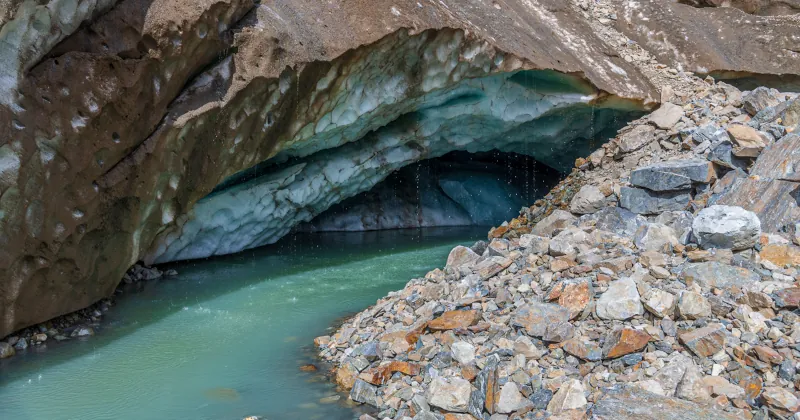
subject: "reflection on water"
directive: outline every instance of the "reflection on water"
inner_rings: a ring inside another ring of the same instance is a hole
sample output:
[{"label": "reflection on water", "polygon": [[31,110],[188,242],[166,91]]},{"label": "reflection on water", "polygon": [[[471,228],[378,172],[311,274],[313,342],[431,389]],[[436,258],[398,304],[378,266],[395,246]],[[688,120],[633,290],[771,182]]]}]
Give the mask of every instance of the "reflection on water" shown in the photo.
[{"label": "reflection on water", "polygon": [[484,237],[487,228],[443,228],[435,229],[294,235],[275,245],[222,258],[175,265],[180,276],[135,285],[105,317],[103,327],[95,337],[33,348],[0,363],[0,419],[238,419],[251,414],[273,419],[354,419],[354,410],[343,404],[333,388],[316,373],[300,370],[308,362],[308,346],[316,335],[323,335],[334,320],[367,307],[389,291],[401,288],[409,279],[443,264],[452,246]]}]

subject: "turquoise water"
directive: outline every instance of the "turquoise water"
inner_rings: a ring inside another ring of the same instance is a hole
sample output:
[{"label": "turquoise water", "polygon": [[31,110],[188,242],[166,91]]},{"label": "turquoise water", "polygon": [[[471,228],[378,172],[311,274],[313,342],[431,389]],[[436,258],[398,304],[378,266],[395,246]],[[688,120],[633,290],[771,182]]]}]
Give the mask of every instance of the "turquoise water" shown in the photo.
[{"label": "turquoise water", "polygon": [[358,233],[332,233],[292,236],[275,245],[228,257],[174,266],[180,275],[164,280],[140,284],[118,299],[95,337],[47,345],[0,362],[0,419],[137,419],[240,419],[251,414],[271,419],[354,419],[358,414],[343,402],[325,403],[319,400],[340,394],[318,374],[301,372],[298,367],[311,362],[309,346],[314,337],[328,333],[328,328],[339,318],[363,309],[390,291],[400,289],[410,278],[424,275],[430,269],[443,266],[451,247],[485,237],[486,228],[446,228]]}]

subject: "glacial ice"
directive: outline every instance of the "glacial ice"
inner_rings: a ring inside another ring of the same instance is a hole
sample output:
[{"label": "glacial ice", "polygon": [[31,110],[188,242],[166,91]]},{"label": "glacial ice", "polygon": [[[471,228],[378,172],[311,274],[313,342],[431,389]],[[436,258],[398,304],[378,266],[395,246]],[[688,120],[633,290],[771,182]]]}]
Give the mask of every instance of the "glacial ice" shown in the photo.
[{"label": "glacial ice", "polygon": [[[598,108],[590,102],[596,98],[567,76],[541,71],[521,71],[463,80],[453,86],[431,91],[423,96],[415,110],[371,131],[359,140],[340,145],[336,141],[324,140],[326,131],[335,129],[322,117],[313,128],[321,142],[301,142],[273,160],[282,164],[258,166],[267,174],[242,182],[230,181],[196,204],[189,213],[176,218],[175,226],[161,233],[145,256],[145,263],[160,263],[229,254],[275,242],[300,223],[309,221],[333,205],[371,188],[396,170],[419,161],[438,157],[456,150],[474,153],[495,150],[525,154],[559,171],[568,171],[577,156],[586,156],[596,145],[591,142],[604,129],[614,125],[618,115],[628,113],[629,109]],[[337,121],[336,131],[340,133],[343,123],[346,130],[364,131],[357,116],[376,108],[375,95],[350,95],[363,98],[362,102],[344,101],[334,109],[330,119]],[[485,221],[490,216],[481,213],[479,206],[491,198],[472,191],[468,183],[453,181],[442,186],[453,195],[469,196],[476,204],[466,213]],[[325,150],[319,150],[322,145],[331,146]]]}]

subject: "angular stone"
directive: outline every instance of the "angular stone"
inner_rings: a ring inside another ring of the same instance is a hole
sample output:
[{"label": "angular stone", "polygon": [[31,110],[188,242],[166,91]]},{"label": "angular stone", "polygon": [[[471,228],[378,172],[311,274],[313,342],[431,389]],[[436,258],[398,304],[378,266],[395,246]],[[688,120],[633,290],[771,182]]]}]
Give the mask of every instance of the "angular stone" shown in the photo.
[{"label": "angular stone", "polygon": [[733,206],[715,205],[699,211],[692,224],[692,232],[699,245],[704,249],[715,248],[725,248],[735,250],[741,250],[753,247],[756,243],[761,233],[761,224],[756,214],[739,207]]},{"label": "angular stone", "polygon": [[515,354],[520,354],[524,355],[528,359],[539,359],[543,355],[543,351],[537,348],[533,342],[526,336],[520,335],[514,342],[513,349]]},{"label": "angular stone", "polygon": [[586,278],[581,278],[577,279],[570,279],[561,281],[554,286],[548,296],[548,300],[552,300],[556,299],[559,305],[569,309],[570,313],[570,319],[574,319],[584,310],[591,300],[594,295],[590,279]]},{"label": "angular stone", "polygon": [[482,281],[490,278],[494,276],[510,266],[513,262],[511,259],[499,256],[493,256],[478,263],[475,267],[475,271],[480,277]]},{"label": "angular stone", "polygon": [[727,264],[711,261],[713,262],[693,263],[686,264],[681,272],[681,277],[688,286],[695,284],[699,285],[704,290],[712,288],[728,289],[732,287],[744,288],[757,283],[761,280],[759,275],[745,268],[732,266]]},{"label": "angular stone", "polygon": [[771,386],[773,387],[765,387],[761,397],[765,404],[770,408],[774,410],[781,415],[786,416],[790,416],[799,411],[800,411],[800,400],[785,388]]},{"label": "angular stone", "polygon": [[762,260],[768,260],[779,267],[792,266],[796,266],[800,265],[800,247],[789,245],[773,244],[763,245],[759,254]]},{"label": "angular stone", "polygon": [[685,159],[662,162],[639,168],[631,172],[630,179],[631,185],[644,188],[653,191],[676,191],[689,189],[696,184],[709,184],[716,178],[712,163],[704,159]]},{"label": "angular stone", "polygon": [[753,351],[760,360],[766,363],[775,364],[781,364],[783,361],[783,357],[775,350],[769,347],[761,345],[753,346]]},{"label": "angular stone", "polygon": [[464,246],[459,245],[452,249],[448,257],[446,265],[448,267],[458,267],[464,265],[469,265],[481,257],[471,249]]},{"label": "angular stone", "polygon": [[708,300],[701,295],[697,293],[689,291],[682,291],[679,296],[678,303],[678,310],[681,317],[685,319],[690,319],[692,320],[712,316],[712,309]]},{"label": "angular stone", "polygon": [[611,283],[607,291],[601,295],[596,304],[596,313],[599,318],[609,320],[625,320],[644,313],[637,287],[634,281],[629,278],[624,278]]},{"label": "angular stone", "polygon": [[496,354],[487,358],[485,366],[477,375],[474,382],[476,389],[471,393],[469,403],[468,412],[478,419],[483,418],[483,413],[484,409],[490,413],[495,413],[495,400],[497,377],[497,367],[499,362],[499,358]]},{"label": "angular stone", "polygon": [[342,388],[346,390],[350,390],[353,386],[357,378],[359,371],[350,363],[344,361],[336,371],[335,380],[338,385]]},{"label": "angular stone", "polygon": [[548,325],[568,322],[570,318],[570,310],[559,305],[535,302],[530,304],[519,307],[512,315],[511,324],[517,326],[524,328],[528,335],[536,337],[541,337],[545,335]]},{"label": "angular stone", "polygon": [[655,288],[650,288],[645,294],[642,299],[642,303],[646,309],[655,315],[661,318],[673,315],[675,307],[675,296],[668,292]]},{"label": "angular stone", "polygon": [[451,345],[451,350],[454,359],[462,365],[467,365],[471,363],[475,360],[475,347],[471,344],[467,342],[463,341],[457,341]]},{"label": "angular stone", "polygon": [[522,409],[533,407],[533,403],[522,395],[517,386],[517,384],[512,381],[508,381],[501,389],[497,404],[496,411],[499,413],[507,414],[515,412]]},{"label": "angular stone", "polygon": [[577,253],[581,245],[587,246],[590,241],[589,235],[587,234],[581,229],[573,227],[570,227],[563,230],[550,241],[549,251],[550,255],[555,256],[573,255]]},{"label": "angular stone", "polygon": [[598,187],[593,185],[584,185],[573,198],[570,204],[570,212],[578,214],[586,214],[593,213],[601,209],[605,206],[606,197]]},{"label": "angular stone", "polygon": [[470,396],[472,390],[469,382],[461,378],[455,377],[450,378],[436,377],[431,382],[426,395],[427,402],[431,405],[442,409],[446,411],[463,413],[467,412]]},{"label": "angular stone", "polygon": [[410,376],[414,376],[420,374],[420,367],[418,364],[395,360],[395,361],[372,368],[367,369],[359,375],[359,379],[363,380],[373,385],[377,385],[379,386],[387,383],[394,373],[398,372]]},{"label": "angular stone", "polygon": [[634,213],[641,214],[656,214],[668,211],[680,211],[685,209],[691,200],[691,196],[689,191],[664,192],[660,193],[638,188],[622,187],[620,195],[620,206]]},{"label": "angular stone", "polygon": [[743,107],[748,114],[754,116],[766,108],[776,106],[781,102],[777,96],[779,92],[775,89],[767,88],[769,87],[760,86],[742,96],[742,101]]},{"label": "angular stone", "polygon": [[647,251],[671,252],[672,249],[680,244],[674,230],[667,226],[656,223],[648,223],[640,228],[634,238],[634,243],[640,250]]},{"label": "angular stone", "polygon": [[568,322],[561,322],[559,323],[554,323],[548,324],[545,333],[541,338],[545,341],[559,343],[571,338],[574,333],[574,327]]},{"label": "angular stone", "polygon": [[643,331],[625,327],[612,332],[607,336],[603,348],[603,354],[605,359],[611,359],[615,358],[639,351],[646,346],[650,339],[650,335]]},{"label": "angular stone", "polygon": [[649,119],[653,123],[659,128],[664,129],[671,129],[681,118],[684,114],[683,110],[680,106],[667,102],[662,104],[660,108],[650,114]]},{"label": "angular stone", "polygon": [[378,408],[377,395],[377,387],[374,386],[360,379],[357,379],[354,384],[350,394],[351,399],[356,402],[370,405]]},{"label": "angular stone", "polygon": [[749,159],[737,157],[734,153],[734,147],[732,142],[727,140],[713,146],[707,156],[708,160],[720,166],[732,169],[746,170],[749,165]]},{"label": "angular stone", "polygon": [[766,148],[756,161],[750,172],[750,177],[737,180],[732,187],[717,200],[715,204],[740,206],[756,213],[761,222],[762,228],[765,232],[778,233],[783,227],[800,219],[800,207],[797,202],[796,195],[797,186],[795,168],[800,166],[800,136],[793,134],[789,134]]},{"label": "angular stone", "polygon": [[655,139],[655,128],[646,124],[636,126],[631,130],[623,134],[619,137],[617,142],[620,154],[626,154],[641,148]]},{"label": "angular stone", "polygon": [[549,237],[557,230],[566,228],[566,227],[571,225],[578,219],[569,212],[556,209],[549,215],[541,220],[532,228],[531,233],[535,235]]},{"label": "angular stone", "polygon": [[476,310],[456,310],[444,312],[440,317],[428,322],[427,327],[433,331],[442,331],[456,329],[463,329],[476,324],[480,319],[480,313]]},{"label": "angular stone", "polygon": [[567,353],[586,361],[590,361],[594,362],[602,360],[602,349],[595,343],[583,338],[573,338],[562,343],[562,349]]},{"label": "angular stone", "polygon": [[630,211],[620,207],[606,207],[593,214],[585,215],[580,218],[580,222],[583,223],[590,221],[594,221],[597,229],[614,233],[620,236],[627,237],[632,237],[638,231],[640,227],[648,223],[647,219]]},{"label": "angular stone", "polygon": [[679,334],[679,340],[690,350],[696,355],[700,357],[708,357],[722,350],[724,346],[727,332],[724,326],[718,323],[713,323],[704,327],[683,333]]},{"label": "angular stone", "polygon": [[728,126],[727,131],[733,143],[733,154],[738,157],[749,157],[753,158],[759,156],[766,146],[763,136],[758,131],[751,127],[738,124]]},{"label": "angular stone", "polygon": [[800,288],[796,287],[791,287],[793,288],[788,288],[777,291],[774,293],[775,297],[775,303],[778,307],[783,308],[797,308],[800,304]]},{"label": "angular stone", "polygon": [[6,342],[0,342],[0,359],[7,358],[14,356],[16,352],[13,346]]},{"label": "angular stone", "polygon": [[745,390],[737,385],[732,384],[724,378],[720,376],[705,376],[702,380],[704,386],[710,390],[712,396],[723,395],[730,399],[745,398]]},{"label": "angular stone", "polygon": [[598,420],[684,420],[688,419],[697,420],[733,420],[740,419],[737,415],[703,406],[676,398],[661,396],[631,385],[616,385],[605,389],[592,409],[589,417]]},{"label": "angular stone", "polygon": [[588,403],[584,394],[585,391],[582,383],[575,379],[569,379],[560,386],[547,406],[547,411],[557,415],[567,410],[583,409]]},{"label": "angular stone", "polygon": [[742,328],[746,331],[754,333],[758,333],[767,329],[766,317],[760,313],[752,310],[748,305],[738,305],[732,314],[734,318],[738,319],[743,323]]},{"label": "angular stone", "polygon": [[535,254],[543,254],[548,252],[549,248],[550,238],[528,234],[525,234],[520,237],[519,243],[520,247],[524,248]]},{"label": "angular stone", "polygon": [[658,215],[655,220],[655,222],[663,225],[668,226],[674,230],[681,244],[688,244],[691,231],[691,227],[693,219],[692,213],[685,211],[669,211]]}]

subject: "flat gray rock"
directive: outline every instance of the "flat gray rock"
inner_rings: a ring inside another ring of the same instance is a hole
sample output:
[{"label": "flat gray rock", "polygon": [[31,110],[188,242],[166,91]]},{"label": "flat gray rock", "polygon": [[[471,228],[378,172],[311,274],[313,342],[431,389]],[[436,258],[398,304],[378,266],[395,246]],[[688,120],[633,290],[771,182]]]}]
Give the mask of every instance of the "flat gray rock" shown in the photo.
[{"label": "flat gray rock", "polygon": [[640,188],[621,187],[620,206],[634,213],[641,214],[657,214],[666,211],[680,211],[685,209],[691,199],[690,191],[663,192],[659,193]]},{"label": "flat gray rock", "polygon": [[605,390],[590,412],[589,418],[600,420],[683,420],[687,419],[700,420],[734,420],[740,418],[730,413],[701,406],[691,402],[675,398],[667,397],[652,393],[635,386],[616,385]]},{"label": "flat gray rock", "polygon": [[713,166],[708,160],[702,159],[686,159],[684,160],[677,160],[658,163],[637,169],[631,172],[630,183],[635,186],[644,188],[654,191],[676,191],[690,188],[695,184],[707,184],[716,178]]}]

